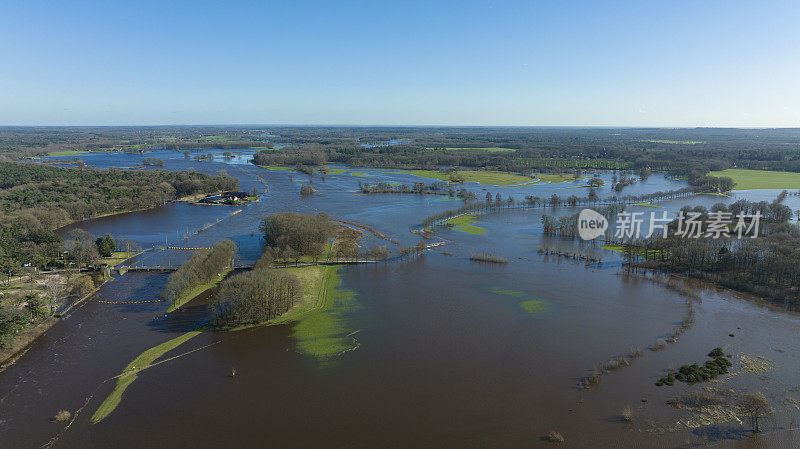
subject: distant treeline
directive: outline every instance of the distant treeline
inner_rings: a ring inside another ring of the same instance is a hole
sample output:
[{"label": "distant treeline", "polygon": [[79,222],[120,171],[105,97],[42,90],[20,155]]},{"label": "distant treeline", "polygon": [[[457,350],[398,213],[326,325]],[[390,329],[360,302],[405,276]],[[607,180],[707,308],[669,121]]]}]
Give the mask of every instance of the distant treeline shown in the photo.
[{"label": "distant treeline", "polygon": [[618,205],[690,196],[697,193],[698,189],[690,187],[668,191],[662,191],[639,195],[629,195],[601,200],[591,187],[586,197],[579,197],[575,195],[571,195],[565,198],[555,194],[547,198],[527,195],[522,203],[510,196],[504,200],[499,193],[494,197],[488,191],[483,202],[469,202],[456,209],[447,210],[427,217],[421,223],[424,228],[449,218],[468,213],[482,213],[515,208],[550,208],[583,206]]},{"label": "distant treeline", "polygon": [[382,182],[372,183],[365,183],[359,182],[359,189],[361,193],[369,194],[386,193],[419,194],[447,195],[451,197],[457,197],[462,199],[469,200],[477,198],[475,194],[463,188],[457,190],[446,183],[435,182],[427,185],[423,182],[416,182],[411,185],[403,184],[394,184]]}]

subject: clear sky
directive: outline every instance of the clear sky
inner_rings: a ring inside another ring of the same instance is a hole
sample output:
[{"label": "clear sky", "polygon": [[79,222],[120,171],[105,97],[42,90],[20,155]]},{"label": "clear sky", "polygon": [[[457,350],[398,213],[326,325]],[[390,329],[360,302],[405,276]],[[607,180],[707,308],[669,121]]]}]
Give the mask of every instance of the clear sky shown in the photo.
[{"label": "clear sky", "polygon": [[800,127],[800,1],[681,0],[591,1],[306,1],[71,1],[3,0],[0,4],[0,125],[268,124],[708,126]]}]

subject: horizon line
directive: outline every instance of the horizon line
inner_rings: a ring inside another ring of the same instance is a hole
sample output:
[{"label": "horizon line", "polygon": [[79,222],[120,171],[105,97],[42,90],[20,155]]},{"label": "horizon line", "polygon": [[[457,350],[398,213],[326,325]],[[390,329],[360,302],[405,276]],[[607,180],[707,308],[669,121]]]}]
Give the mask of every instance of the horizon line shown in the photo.
[{"label": "horizon line", "polygon": [[54,124],[46,125],[38,124],[12,125],[0,124],[0,129],[7,128],[151,128],[164,127],[265,127],[332,128],[345,128],[349,127],[356,128],[528,128],[551,129],[665,129],[669,130],[692,129],[730,129],[753,130],[800,130],[800,124],[796,126],[705,126],[698,125],[692,126],[648,125],[635,126],[631,125],[486,125],[453,125],[431,124],[422,125],[380,124],[280,124],[258,123],[217,123],[195,124],[183,123],[185,124],[149,124],[85,125],[72,125]]}]

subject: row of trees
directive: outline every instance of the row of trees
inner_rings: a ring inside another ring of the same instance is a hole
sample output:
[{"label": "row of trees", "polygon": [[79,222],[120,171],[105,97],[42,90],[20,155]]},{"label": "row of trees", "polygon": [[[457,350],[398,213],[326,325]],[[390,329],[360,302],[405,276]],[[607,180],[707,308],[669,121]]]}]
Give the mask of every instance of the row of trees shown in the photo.
[{"label": "row of trees", "polygon": [[638,195],[615,196],[602,201],[591,188],[587,197],[578,197],[574,195],[565,198],[555,194],[545,198],[537,196],[526,196],[524,202],[519,202],[510,196],[504,200],[499,193],[494,196],[488,191],[484,202],[468,202],[457,209],[447,210],[427,217],[421,222],[424,228],[448,218],[467,213],[483,213],[514,208],[551,208],[584,206],[615,205],[629,204],[690,196],[697,192],[696,188],[689,187],[675,190]]},{"label": "row of trees", "polygon": [[236,250],[236,244],[230,240],[226,239],[214,245],[211,249],[195,251],[189,259],[170,275],[160,297],[173,303],[190,289],[206,284],[214,280],[224,271],[231,266],[232,260]]}]

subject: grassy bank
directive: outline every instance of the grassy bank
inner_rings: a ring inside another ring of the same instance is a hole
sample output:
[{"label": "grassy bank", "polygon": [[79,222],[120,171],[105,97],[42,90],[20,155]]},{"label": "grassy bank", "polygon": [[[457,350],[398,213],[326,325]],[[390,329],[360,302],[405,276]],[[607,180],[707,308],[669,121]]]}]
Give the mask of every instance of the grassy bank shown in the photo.
[{"label": "grassy bank", "polygon": [[231,270],[232,269],[227,269],[216,278],[209,282],[186,290],[180,294],[176,300],[171,304],[167,310],[167,313],[177,310],[188,302],[207,290],[216,286],[224,279]]},{"label": "grassy bank", "polygon": [[118,406],[121,401],[123,394],[130,384],[138,377],[137,373],[147,368],[160,357],[200,334],[202,330],[195,330],[186,333],[159,345],[145,351],[128,364],[117,378],[117,382],[115,387],[95,412],[91,418],[91,423],[97,423],[106,417]]},{"label": "grassy bank", "polygon": [[734,188],[738,190],[773,189],[800,189],[800,173],[780,171],[752,170],[744,169],[727,169],[722,171],[715,171],[709,172],[708,176],[725,177],[730,177],[736,184]]}]

